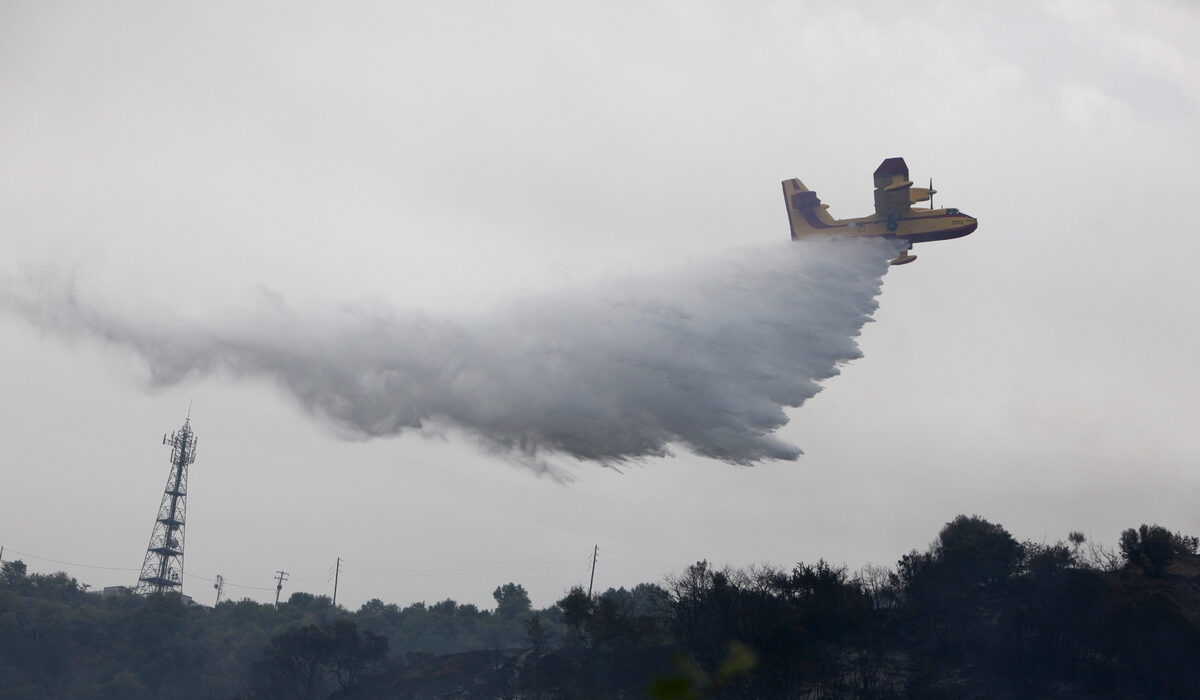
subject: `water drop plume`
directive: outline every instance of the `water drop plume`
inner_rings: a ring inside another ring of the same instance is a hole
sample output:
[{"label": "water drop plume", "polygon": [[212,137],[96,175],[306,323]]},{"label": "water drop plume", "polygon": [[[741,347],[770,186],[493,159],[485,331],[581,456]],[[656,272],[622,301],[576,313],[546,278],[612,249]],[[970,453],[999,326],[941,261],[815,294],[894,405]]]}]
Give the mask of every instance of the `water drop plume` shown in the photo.
[{"label": "water drop plume", "polygon": [[742,249],[662,273],[617,280],[510,302],[484,313],[451,315],[399,309],[378,301],[329,304],[317,309],[294,309],[276,296],[211,320],[133,317],[85,301],[69,277],[42,272],[3,283],[0,303],[50,333],[97,338],[128,349],[144,359],[152,385],[169,385],[192,377],[270,378],[310,414],[328,422],[344,438],[367,438],[454,427],[513,460],[544,472],[555,472],[554,454],[608,464],[670,454],[674,447],[737,464],[796,459],[801,451],[774,435],[789,419],[784,409],[801,405],[847,362],[861,356],[855,339],[874,311],[893,246],[877,240],[817,240]]}]

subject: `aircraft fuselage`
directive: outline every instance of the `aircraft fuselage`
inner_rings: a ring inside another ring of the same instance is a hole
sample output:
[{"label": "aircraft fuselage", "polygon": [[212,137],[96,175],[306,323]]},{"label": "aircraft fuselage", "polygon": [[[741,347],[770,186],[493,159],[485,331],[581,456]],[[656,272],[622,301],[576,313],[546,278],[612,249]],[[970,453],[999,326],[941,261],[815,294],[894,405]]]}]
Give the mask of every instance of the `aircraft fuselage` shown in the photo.
[{"label": "aircraft fuselage", "polygon": [[[820,220],[811,209],[794,212],[804,217],[807,227],[829,234],[853,236],[871,236],[901,239],[914,243],[948,240],[965,236],[976,230],[978,223],[976,219],[953,208],[941,209],[914,209],[905,214],[888,218],[871,216],[849,219],[838,219],[828,223]],[[792,239],[801,238],[793,225]]]}]

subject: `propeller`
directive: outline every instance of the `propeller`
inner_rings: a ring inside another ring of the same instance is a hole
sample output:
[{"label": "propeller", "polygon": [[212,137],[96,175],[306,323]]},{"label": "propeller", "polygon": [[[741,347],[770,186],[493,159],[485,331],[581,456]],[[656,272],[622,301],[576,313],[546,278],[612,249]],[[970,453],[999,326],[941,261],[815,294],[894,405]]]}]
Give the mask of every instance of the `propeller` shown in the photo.
[{"label": "propeller", "polygon": [[932,178],[930,178],[929,185],[929,189],[930,209],[932,210],[934,207],[933,199],[933,195],[936,194],[936,190],[933,189]]}]

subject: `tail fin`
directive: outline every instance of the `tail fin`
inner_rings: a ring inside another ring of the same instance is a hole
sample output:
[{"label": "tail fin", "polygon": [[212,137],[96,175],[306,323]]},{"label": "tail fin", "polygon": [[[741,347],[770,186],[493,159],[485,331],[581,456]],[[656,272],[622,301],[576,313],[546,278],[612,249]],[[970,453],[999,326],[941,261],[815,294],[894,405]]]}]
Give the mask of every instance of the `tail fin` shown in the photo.
[{"label": "tail fin", "polygon": [[797,179],[790,179],[782,182],[784,197],[791,229],[791,236],[793,240],[823,232],[822,230],[837,227],[837,223],[827,212],[828,206],[820,202],[815,192],[811,192]]}]

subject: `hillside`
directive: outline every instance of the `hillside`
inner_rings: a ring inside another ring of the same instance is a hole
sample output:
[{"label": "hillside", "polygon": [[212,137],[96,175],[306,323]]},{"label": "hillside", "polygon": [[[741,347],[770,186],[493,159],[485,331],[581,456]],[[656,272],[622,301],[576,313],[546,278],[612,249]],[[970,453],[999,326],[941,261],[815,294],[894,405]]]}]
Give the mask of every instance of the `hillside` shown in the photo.
[{"label": "hillside", "polygon": [[660,583],[607,591],[593,598],[575,587],[552,607],[534,611],[522,586],[512,583],[496,587],[494,611],[447,601],[402,607],[373,600],[353,612],[334,607],[328,598],[297,593],[277,609],[250,601],[225,602],[214,608],[187,605],[176,596],[102,598],[64,574],[29,575],[21,562],[3,562],[0,584],[0,698],[215,698],[361,698],[805,697],[840,698],[1138,698],[1187,697],[1200,683],[1200,565],[1196,539],[1149,525],[1123,532],[1118,553],[1093,545],[1074,533],[1065,544],[1018,543],[1003,527],[974,516],[959,516],[945,526],[928,549],[903,555],[892,570],[869,566],[856,574],[822,561],[790,568],[719,569],[703,561]]}]

